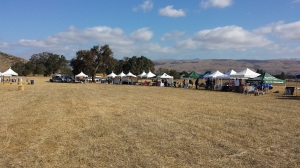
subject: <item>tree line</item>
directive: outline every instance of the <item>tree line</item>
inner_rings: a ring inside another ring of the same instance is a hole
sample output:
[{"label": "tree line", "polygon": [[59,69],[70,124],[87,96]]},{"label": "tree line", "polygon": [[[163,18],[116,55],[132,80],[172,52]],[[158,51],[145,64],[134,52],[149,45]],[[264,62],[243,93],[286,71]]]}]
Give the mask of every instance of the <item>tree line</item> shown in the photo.
[{"label": "tree line", "polygon": [[[28,62],[19,62],[15,63],[12,67],[18,74],[22,76],[34,75],[41,75],[48,76],[55,73],[60,73],[72,75],[75,75],[81,72],[85,73],[92,78],[93,82],[97,73],[103,73],[108,74],[113,71],[116,73],[122,73],[120,72],[128,73],[129,71],[134,74],[140,74],[144,71],[151,71],[157,74],[161,74],[166,73],[172,76],[176,79],[178,79],[183,75],[188,73],[185,71],[179,72],[173,69],[169,70],[169,69],[160,68],[155,71],[154,64],[151,60],[144,56],[136,57],[138,56],[126,57],[120,60],[113,58],[113,52],[109,46],[109,45],[100,46],[96,45],[88,50],[81,50],[77,52],[75,57],[68,61],[65,56],[47,52],[44,52],[32,55]],[[293,76],[288,76],[283,71],[280,75],[273,75],[279,79],[293,78]],[[262,73],[265,71],[262,69],[257,69],[257,73]]]},{"label": "tree line", "polygon": [[43,52],[38,54],[33,54],[27,63],[19,62],[15,63],[12,67],[17,73],[23,76],[34,75],[41,75],[48,76],[55,73],[62,73],[71,75],[75,75],[81,72],[85,73],[89,76],[91,76],[93,81],[97,73],[103,73],[108,74],[112,72],[119,73],[123,71],[125,73],[131,72],[134,74],[139,74],[143,72],[143,70],[148,70],[155,71],[154,64],[151,60],[144,56],[137,57],[137,56],[128,57],[118,60],[113,57],[113,53],[108,44],[103,46],[94,46],[88,50],[81,50],[76,53],[76,57],[68,61],[65,56],[47,52]]}]

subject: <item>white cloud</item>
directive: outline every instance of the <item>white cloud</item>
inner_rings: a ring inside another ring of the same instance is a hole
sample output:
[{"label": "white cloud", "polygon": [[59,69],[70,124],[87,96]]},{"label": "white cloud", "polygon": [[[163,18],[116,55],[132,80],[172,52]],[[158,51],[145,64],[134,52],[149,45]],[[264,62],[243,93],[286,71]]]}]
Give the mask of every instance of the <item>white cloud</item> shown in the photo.
[{"label": "white cloud", "polygon": [[38,39],[22,39],[11,45],[30,48],[35,49],[33,48],[38,48],[41,50],[52,51],[56,53],[64,53],[68,50],[69,51],[75,52],[82,49],[89,49],[93,45],[102,45],[107,44],[113,47],[116,46],[123,46],[124,48],[133,45],[134,41],[130,38],[125,35],[122,29],[118,28],[113,28],[105,26],[100,26],[96,27],[92,27],[84,29],[78,29],[71,27],[67,30],[48,37],[44,39],[36,40]]},{"label": "white cloud", "polygon": [[148,29],[150,28],[142,28],[140,29],[139,29],[135,31],[132,33],[131,32],[131,37],[134,39],[143,41],[147,41],[151,40],[151,39],[153,36],[153,32]]},{"label": "white cloud", "polygon": [[1,43],[0,44],[0,49],[3,49],[9,47],[9,44],[7,42],[3,42]]},{"label": "white cloud", "polygon": [[[115,28],[104,26],[89,27],[84,29],[79,29],[72,27],[66,30],[49,36],[43,39],[21,39],[15,42],[8,43],[6,42],[0,42],[0,49],[7,51],[12,51],[17,48],[32,54],[45,51],[65,55],[68,59],[75,56],[76,52],[83,49],[89,49],[94,45],[101,45],[108,44],[114,52],[114,55],[118,60],[125,56],[142,55],[149,57],[151,59],[157,59],[162,56],[165,58],[178,58],[191,57],[196,58],[207,51],[212,55],[228,51],[238,52],[243,51],[267,51],[270,53],[278,53],[283,54],[293,50],[290,54],[296,55],[299,49],[295,49],[300,46],[298,42],[293,41],[299,39],[300,21],[287,24],[280,22],[251,31],[246,30],[238,26],[227,26],[204,30],[200,30],[192,35],[182,31],[172,31],[164,34],[159,41],[154,41],[154,32],[148,27],[139,28],[131,33],[127,34],[120,28]],[[269,35],[276,35],[286,40],[282,44],[281,40],[275,43],[276,39],[269,40]]]},{"label": "white cloud", "polygon": [[282,22],[279,23],[275,26],[274,27],[275,32],[280,34],[281,37],[285,39],[292,40],[300,40],[300,21],[296,22],[285,24]]},{"label": "white cloud", "polygon": [[45,41],[34,40],[24,39],[20,39],[18,42],[19,45],[29,47],[38,47],[36,48],[46,47],[47,45],[46,46]]},{"label": "white cloud", "polygon": [[185,33],[186,32],[180,31],[175,31],[168,33],[164,34],[161,38],[162,41],[172,41],[176,40],[176,41],[180,39]]},{"label": "white cloud", "polygon": [[219,8],[225,8],[231,6],[233,2],[233,0],[203,0],[201,3],[201,7],[206,8],[214,7]]},{"label": "white cloud", "polygon": [[166,47],[162,47],[158,44],[150,42],[153,36],[153,32],[148,28],[140,28],[133,32],[129,35],[124,34],[123,30],[119,28],[113,28],[105,26],[99,26],[82,29],[76,29],[75,27],[71,27],[65,31],[50,36],[44,39],[21,39],[14,43],[0,43],[0,47],[9,46],[7,47],[14,46],[21,48],[26,48],[34,52],[33,53],[46,51],[67,56],[74,56],[77,51],[84,49],[90,49],[94,45],[101,45],[108,44],[112,49],[116,57],[126,56],[139,55],[143,55],[151,53],[165,53],[173,51]]},{"label": "white cloud", "polygon": [[300,3],[300,0],[293,0],[292,3]]},{"label": "white cloud", "polygon": [[300,40],[300,21],[298,21],[296,22],[289,23],[285,24],[284,22],[278,22],[274,24],[271,24],[267,26],[256,29],[254,32],[260,34],[268,34],[278,36],[283,39],[288,40]]},{"label": "white cloud", "polygon": [[141,10],[145,11],[149,11],[153,8],[153,4],[152,0],[145,0],[142,4],[137,7],[134,7],[133,10],[136,11]]},{"label": "white cloud", "polygon": [[185,12],[181,9],[174,9],[173,6],[169,5],[170,6],[166,6],[166,7],[159,10],[160,15],[165,16],[177,18],[175,17],[181,17],[185,16]]},{"label": "white cloud", "polygon": [[262,36],[256,35],[247,31],[240,27],[234,26],[228,26],[224,27],[220,27],[210,30],[202,30],[198,32],[192,37],[178,43],[176,47],[182,47],[188,49],[200,49],[215,50],[224,49],[245,50],[251,48],[258,48],[265,47],[272,44],[272,42]]}]

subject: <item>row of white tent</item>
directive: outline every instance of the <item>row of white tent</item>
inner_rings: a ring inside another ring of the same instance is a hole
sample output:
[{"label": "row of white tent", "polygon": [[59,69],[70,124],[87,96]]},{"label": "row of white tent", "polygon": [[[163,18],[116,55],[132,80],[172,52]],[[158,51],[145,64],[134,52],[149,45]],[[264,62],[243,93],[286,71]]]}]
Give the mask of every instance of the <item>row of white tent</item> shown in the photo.
[{"label": "row of white tent", "polygon": [[18,76],[18,73],[17,73],[10,68],[8,70],[2,73],[0,71],[0,76],[8,76],[6,77],[14,76]]},{"label": "row of white tent", "polygon": [[149,70],[149,72],[147,73],[144,71],[142,71],[144,72],[138,75],[137,76],[133,74],[129,71],[129,73],[128,74],[124,74],[123,71],[119,74],[118,75],[113,72],[106,77],[112,78],[121,77],[121,78],[126,77],[132,77],[137,78],[135,77],[144,78],[151,78],[155,77],[159,78],[170,79],[174,77],[172,76],[171,76],[165,73],[161,75],[158,75],[158,76],[153,73]]},{"label": "row of white tent", "polygon": [[[135,78],[139,77],[140,78],[152,78],[154,77],[166,79],[173,79],[173,76],[171,76],[165,73],[161,75],[156,75],[149,70],[149,71],[147,74],[144,70],[143,73],[139,75],[136,75],[132,74],[129,70],[129,73],[125,74],[123,71],[119,74],[118,75],[113,72],[110,74],[106,76],[109,78],[121,78],[126,77]],[[89,76],[87,75],[82,72],[78,73],[80,74],[75,75],[75,78],[82,77],[86,78]]]},{"label": "row of white tent", "polygon": [[[233,71],[235,70],[230,70],[224,74],[219,71],[218,70],[210,74],[206,74],[202,77],[204,78],[208,78],[227,79],[236,79],[234,78],[243,79],[254,78],[260,75],[260,74],[255,72],[248,68],[247,68],[244,70],[239,72]],[[118,75],[113,72],[106,77],[113,78],[117,78],[130,77],[137,78],[135,77],[144,78],[153,78],[153,77],[169,79],[173,78],[173,76],[171,76],[165,73],[157,76],[149,70],[149,71],[147,74],[145,71],[137,76],[133,74],[129,71],[129,73],[125,74],[123,71],[119,74]],[[87,75],[82,72],[77,75],[74,76],[77,77],[88,77],[88,75]],[[10,68],[8,71],[11,70]]]},{"label": "row of white tent", "polygon": [[[218,70],[210,74],[207,74],[202,77],[204,78],[209,78],[228,79],[235,79],[233,78],[243,79],[254,78],[260,75],[260,74],[255,72],[248,68],[247,68],[244,70],[239,72],[233,71],[235,70],[230,70],[224,74],[219,71]],[[149,71],[147,74],[144,70],[142,74],[136,76],[130,72],[126,74],[123,73],[123,71],[119,74],[118,75],[113,72],[106,77],[108,77],[112,78],[119,77],[132,77],[147,78],[151,78],[156,77],[156,75],[149,70]],[[0,76],[18,76],[18,73],[17,73],[10,68],[8,70],[2,73],[0,71]],[[174,77],[169,75],[165,73],[161,75],[158,75],[157,78],[172,78]],[[76,77],[88,77],[88,75],[87,75],[82,72],[75,76]]]},{"label": "row of white tent", "polygon": [[218,70],[210,74],[206,74],[202,77],[204,78],[208,78],[225,79],[236,79],[234,78],[243,79],[254,78],[260,75],[262,74],[260,74],[255,72],[248,68],[247,68],[244,70],[239,72],[233,71],[235,70],[230,70],[224,74],[219,71]]}]

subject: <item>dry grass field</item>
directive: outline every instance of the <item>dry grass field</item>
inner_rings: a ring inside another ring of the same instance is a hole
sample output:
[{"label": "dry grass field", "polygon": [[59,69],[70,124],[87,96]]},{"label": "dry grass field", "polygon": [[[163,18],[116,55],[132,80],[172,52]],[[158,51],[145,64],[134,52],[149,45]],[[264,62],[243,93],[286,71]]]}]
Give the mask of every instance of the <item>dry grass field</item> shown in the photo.
[{"label": "dry grass field", "polygon": [[282,93],[276,94],[272,92],[262,96],[248,96],[236,93],[161,87],[99,84],[72,84],[47,82],[49,78],[34,78],[35,85],[25,85],[25,91],[18,91],[17,85],[0,85],[0,167],[300,167],[300,101],[289,97],[281,97]]}]

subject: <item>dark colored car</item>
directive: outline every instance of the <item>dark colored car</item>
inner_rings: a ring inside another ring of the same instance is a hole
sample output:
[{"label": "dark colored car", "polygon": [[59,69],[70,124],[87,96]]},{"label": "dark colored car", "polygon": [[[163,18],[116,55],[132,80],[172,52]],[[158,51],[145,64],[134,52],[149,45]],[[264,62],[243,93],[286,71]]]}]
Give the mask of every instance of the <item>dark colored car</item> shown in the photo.
[{"label": "dark colored car", "polygon": [[54,74],[50,80],[50,82],[58,82],[69,83],[74,82],[74,80],[70,75],[64,74],[55,74],[55,76]]}]

